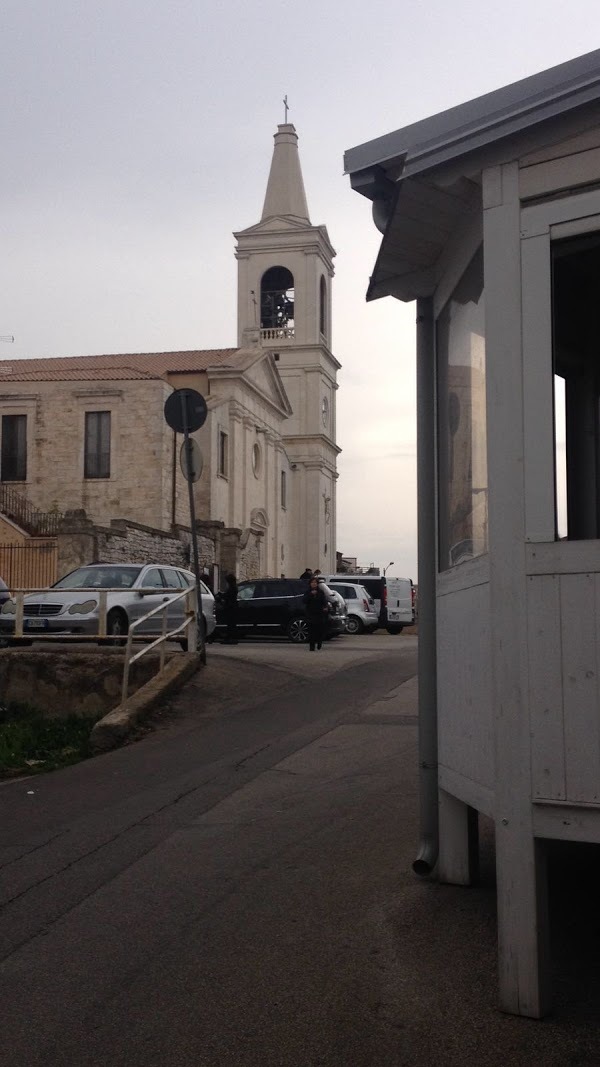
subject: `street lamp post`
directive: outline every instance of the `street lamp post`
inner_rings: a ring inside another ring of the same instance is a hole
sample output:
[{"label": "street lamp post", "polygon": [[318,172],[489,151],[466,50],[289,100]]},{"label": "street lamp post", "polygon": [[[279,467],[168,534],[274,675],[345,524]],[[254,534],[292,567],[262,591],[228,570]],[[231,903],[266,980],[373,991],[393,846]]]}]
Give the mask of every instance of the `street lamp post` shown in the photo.
[{"label": "street lamp post", "polygon": [[387,564],[388,565],[384,567],[383,574],[385,576],[387,571],[389,568],[390,567],[394,565],[394,561],[391,561],[391,562]]}]

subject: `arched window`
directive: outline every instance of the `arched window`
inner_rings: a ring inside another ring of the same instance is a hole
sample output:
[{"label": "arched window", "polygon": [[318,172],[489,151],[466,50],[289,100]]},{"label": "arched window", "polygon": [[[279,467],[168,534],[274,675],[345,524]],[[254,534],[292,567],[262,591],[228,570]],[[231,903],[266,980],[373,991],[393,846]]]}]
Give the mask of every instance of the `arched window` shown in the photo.
[{"label": "arched window", "polygon": [[321,276],[320,283],[320,292],[319,315],[320,333],[323,337],[327,337],[327,290],[324,276]]},{"label": "arched window", "polygon": [[275,338],[294,338],[294,277],[286,267],[276,266],[266,271],[261,280],[261,330],[268,332],[267,336]]}]

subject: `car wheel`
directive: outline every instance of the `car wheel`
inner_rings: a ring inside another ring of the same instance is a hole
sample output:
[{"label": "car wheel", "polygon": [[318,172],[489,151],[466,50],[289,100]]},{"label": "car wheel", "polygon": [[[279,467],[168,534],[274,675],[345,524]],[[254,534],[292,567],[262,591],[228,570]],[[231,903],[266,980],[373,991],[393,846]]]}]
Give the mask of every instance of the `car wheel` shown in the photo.
[{"label": "car wheel", "polygon": [[402,626],[388,626],[386,627],[388,634],[392,635],[396,635],[401,633],[403,628]]},{"label": "car wheel", "polygon": [[112,645],[123,646],[125,641],[121,640],[126,637],[129,629],[127,616],[123,610],[119,609],[112,609],[108,612],[107,619],[107,632],[108,638],[107,643]]},{"label": "car wheel", "polygon": [[346,624],[346,632],[352,634],[360,634],[364,628],[362,621],[359,617],[353,615],[349,615]]},{"label": "car wheel", "polygon": [[308,637],[308,623],[305,617],[299,616],[291,619],[287,627],[287,635],[290,641],[297,643],[303,643],[307,641]]}]

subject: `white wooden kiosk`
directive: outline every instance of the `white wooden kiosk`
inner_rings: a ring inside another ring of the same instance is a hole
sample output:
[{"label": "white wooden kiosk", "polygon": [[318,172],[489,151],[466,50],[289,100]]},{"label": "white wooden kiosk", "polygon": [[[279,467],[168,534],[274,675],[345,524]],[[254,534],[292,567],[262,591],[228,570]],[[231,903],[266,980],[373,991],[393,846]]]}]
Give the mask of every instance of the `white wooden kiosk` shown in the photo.
[{"label": "white wooden kiosk", "polygon": [[417,303],[420,661],[420,759],[422,770],[422,843],[414,868],[460,884],[470,881],[475,811],[493,817],[496,829],[500,1004],[506,1011],[537,1017],[549,1009],[545,853],[548,839],[600,842],[600,50],[350,150],[344,160],[354,188],[373,201],[374,220],[384,234],[367,299],[390,295]]}]

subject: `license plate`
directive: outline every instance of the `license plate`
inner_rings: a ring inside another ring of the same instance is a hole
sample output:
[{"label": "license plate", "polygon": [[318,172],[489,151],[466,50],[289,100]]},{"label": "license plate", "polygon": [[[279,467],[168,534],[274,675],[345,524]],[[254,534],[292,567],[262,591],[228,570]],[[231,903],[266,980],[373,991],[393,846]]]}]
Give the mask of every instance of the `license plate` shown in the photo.
[{"label": "license plate", "polygon": [[47,619],[25,619],[24,622],[24,628],[28,630],[35,629],[46,629],[48,625]]}]

